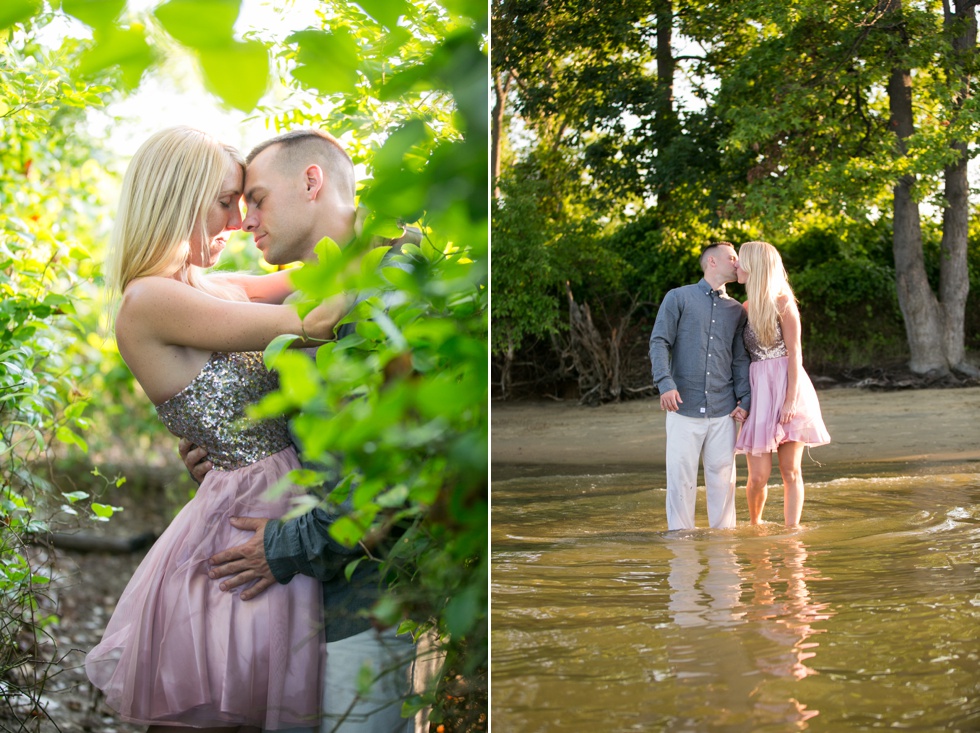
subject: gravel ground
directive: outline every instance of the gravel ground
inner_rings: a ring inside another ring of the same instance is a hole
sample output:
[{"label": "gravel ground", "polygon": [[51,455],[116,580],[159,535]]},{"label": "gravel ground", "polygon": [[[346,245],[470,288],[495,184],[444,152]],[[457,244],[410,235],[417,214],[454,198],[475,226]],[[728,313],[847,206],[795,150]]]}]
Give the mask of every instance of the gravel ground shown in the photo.
[{"label": "gravel ground", "polygon": [[[12,716],[9,697],[0,713],[0,730],[21,733],[135,733],[146,728],[123,723],[104,703],[101,696],[88,681],[83,668],[84,656],[99,640],[120,594],[146,552],[79,552],[37,545],[31,551],[35,568],[48,568],[52,582],[43,588],[38,614],[55,614],[58,620],[47,627],[33,665],[26,665],[19,671],[28,679],[47,679],[37,712],[23,706]],[[149,532],[159,536],[173,514],[166,499],[126,496],[111,501],[126,508],[108,523],[88,525],[82,529],[65,529],[67,533],[107,537],[133,537]]]}]

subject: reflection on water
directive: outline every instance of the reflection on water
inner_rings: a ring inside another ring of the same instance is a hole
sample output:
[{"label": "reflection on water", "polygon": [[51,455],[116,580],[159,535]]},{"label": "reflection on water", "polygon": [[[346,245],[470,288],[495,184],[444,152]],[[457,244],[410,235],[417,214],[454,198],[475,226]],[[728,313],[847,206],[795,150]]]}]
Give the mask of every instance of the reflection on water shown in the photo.
[{"label": "reflection on water", "polygon": [[[648,476],[630,475],[515,479],[493,483],[492,654],[492,719],[495,730],[533,733],[559,731],[853,731],[895,727],[913,730],[980,731],[980,474],[968,471],[956,474],[842,479],[809,483],[803,528],[788,531],[779,525],[667,533],[663,492]],[[781,517],[779,502],[768,510]],[[747,516],[742,495],[739,517]]]}]

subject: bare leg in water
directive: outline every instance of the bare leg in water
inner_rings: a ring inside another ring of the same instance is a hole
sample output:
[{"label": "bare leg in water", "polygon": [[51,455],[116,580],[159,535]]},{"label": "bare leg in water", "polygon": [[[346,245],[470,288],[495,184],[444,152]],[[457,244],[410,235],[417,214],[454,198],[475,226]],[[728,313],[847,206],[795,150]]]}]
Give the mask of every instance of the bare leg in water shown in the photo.
[{"label": "bare leg in water", "polygon": [[788,442],[779,446],[777,450],[779,466],[784,486],[784,519],[786,526],[791,527],[799,526],[804,502],[804,486],[801,468],[802,456],[805,444],[801,442]]},{"label": "bare leg in water", "polygon": [[772,469],[772,458],[770,453],[759,455],[747,454],[748,475],[746,489],[746,495],[750,519],[750,523],[754,525],[760,524],[763,511],[767,498],[767,485]]}]

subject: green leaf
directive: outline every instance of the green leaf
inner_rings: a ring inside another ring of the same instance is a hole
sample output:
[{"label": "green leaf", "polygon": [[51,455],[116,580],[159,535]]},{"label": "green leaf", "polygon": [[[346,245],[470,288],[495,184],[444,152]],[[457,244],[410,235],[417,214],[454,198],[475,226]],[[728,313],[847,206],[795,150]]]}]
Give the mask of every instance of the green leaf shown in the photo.
[{"label": "green leaf", "polygon": [[422,120],[412,120],[391,133],[380,150],[375,156],[372,162],[374,170],[379,177],[388,171],[396,171],[403,167],[406,157],[411,150],[429,138],[428,128]]},{"label": "green leaf", "polygon": [[63,443],[70,445],[74,445],[78,447],[84,452],[88,452],[88,446],[86,441],[66,426],[60,426],[56,432],[56,438]]},{"label": "green leaf", "polygon": [[397,624],[401,621],[404,614],[396,599],[388,594],[384,594],[372,608],[371,612],[372,616],[376,619],[384,626],[393,626]]},{"label": "green leaf", "polygon": [[395,287],[410,293],[419,293],[419,286],[416,276],[412,273],[397,267],[385,267],[382,271],[385,278]]},{"label": "green leaf", "polygon": [[14,24],[23,22],[38,12],[41,8],[41,0],[6,0],[0,8],[0,29],[4,29]]},{"label": "green leaf", "polygon": [[281,355],[276,365],[280,375],[282,393],[293,405],[302,405],[311,400],[317,395],[320,383],[319,375],[312,359],[303,352],[292,351]]},{"label": "green leaf", "polygon": [[401,237],[404,233],[404,227],[393,217],[371,215],[364,226],[364,235],[380,237],[390,239],[396,239]]},{"label": "green leaf", "polygon": [[266,368],[271,370],[282,353],[288,349],[294,341],[302,337],[295,334],[282,334],[271,341],[264,351],[263,357]]},{"label": "green leaf", "polygon": [[91,505],[93,511],[98,518],[103,520],[111,518],[116,511],[124,511],[122,507],[107,505],[99,503],[94,503]]},{"label": "green leaf", "polygon": [[412,9],[410,4],[404,0],[357,0],[357,4],[372,17],[387,28],[392,29],[397,28],[397,22],[400,17],[409,13]]},{"label": "green leaf", "polygon": [[365,253],[361,260],[361,272],[367,274],[374,272],[379,266],[385,254],[390,251],[391,246],[380,246],[372,249]]},{"label": "green leaf", "polygon": [[409,496],[409,491],[407,486],[401,484],[379,495],[376,499],[377,504],[383,508],[396,508],[402,506],[407,500]]},{"label": "green leaf", "polygon": [[349,94],[354,92],[359,78],[360,53],[356,43],[348,33],[342,30],[328,31],[304,30],[293,34],[287,39],[287,43],[294,43],[298,45],[297,66],[292,72],[292,76],[304,86],[316,90],[325,95],[340,93]]},{"label": "green leaf", "polygon": [[447,629],[452,636],[462,636],[469,632],[476,622],[480,609],[477,597],[477,589],[473,587],[467,587],[450,600],[445,609],[444,614]]},{"label": "green leaf", "polygon": [[168,33],[181,43],[195,49],[223,48],[234,42],[234,26],[240,11],[240,0],[172,0],[154,9],[154,14]]},{"label": "green leaf", "polygon": [[354,547],[363,537],[366,531],[349,517],[345,516],[341,516],[330,525],[329,532],[332,537],[346,547]]},{"label": "green leaf", "polygon": [[206,82],[209,89],[229,105],[246,112],[252,111],[266,91],[269,81],[269,66],[268,53],[265,45],[258,41],[235,42],[224,46],[201,49],[199,55]]},{"label": "green leaf", "polygon": [[359,669],[357,674],[356,683],[358,695],[364,698],[368,698],[376,679],[376,673],[369,661],[365,661]]},{"label": "green leaf", "polygon": [[414,633],[419,626],[417,622],[411,619],[404,619],[398,626],[396,633],[399,635],[407,633]]},{"label": "green leaf", "polygon": [[327,261],[336,259],[342,257],[342,250],[338,244],[328,237],[324,237],[316,244],[314,250],[317,256],[320,261]]},{"label": "green leaf", "polygon": [[78,66],[78,73],[83,76],[95,75],[117,65],[122,70],[122,79],[126,88],[131,90],[137,87],[144,71],[153,61],[154,55],[146,41],[143,28],[133,28],[122,30],[111,26],[103,32],[96,31],[94,44],[81,56]]},{"label": "green leaf", "polygon": [[368,205],[391,216],[407,221],[417,221],[424,211],[429,194],[426,184],[415,171],[401,170],[378,178],[362,195],[362,200]]},{"label": "green leaf", "polygon": [[70,503],[74,503],[81,500],[87,499],[90,495],[86,492],[82,491],[76,491],[74,492],[63,492],[62,496],[67,499]]},{"label": "green leaf", "polygon": [[477,0],[442,0],[442,5],[451,12],[461,16],[470,18],[484,26],[487,18],[487,3]]},{"label": "green leaf", "polygon": [[61,7],[64,12],[80,20],[91,27],[98,29],[108,29],[119,16],[126,4],[126,0],[62,0]]},{"label": "green leaf", "polygon": [[349,582],[352,577],[354,572],[361,562],[367,557],[361,556],[347,564],[344,570],[345,577]]}]

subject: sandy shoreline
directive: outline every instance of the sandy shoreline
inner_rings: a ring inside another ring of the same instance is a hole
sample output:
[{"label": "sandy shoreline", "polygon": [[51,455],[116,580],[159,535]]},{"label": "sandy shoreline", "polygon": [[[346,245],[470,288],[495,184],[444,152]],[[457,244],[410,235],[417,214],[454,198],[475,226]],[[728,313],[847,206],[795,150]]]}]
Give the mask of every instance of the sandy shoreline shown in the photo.
[{"label": "sandy shoreline", "polygon": [[[655,398],[597,407],[581,407],[576,401],[495,403],[491,407],[491,474],[493,481],[524,475],[545,475],[558,473],[660,471],[664,469],[664,417]],[[817,392],[833,443],[813,450],[813,458],[821,463],[820,472],[830,474],[847,466],[849,473],[856,466],[865,466],[870,470],[892,466],[932,467],[943,464],[980,464],[980,387],[883,392],[841,387]]]}]

